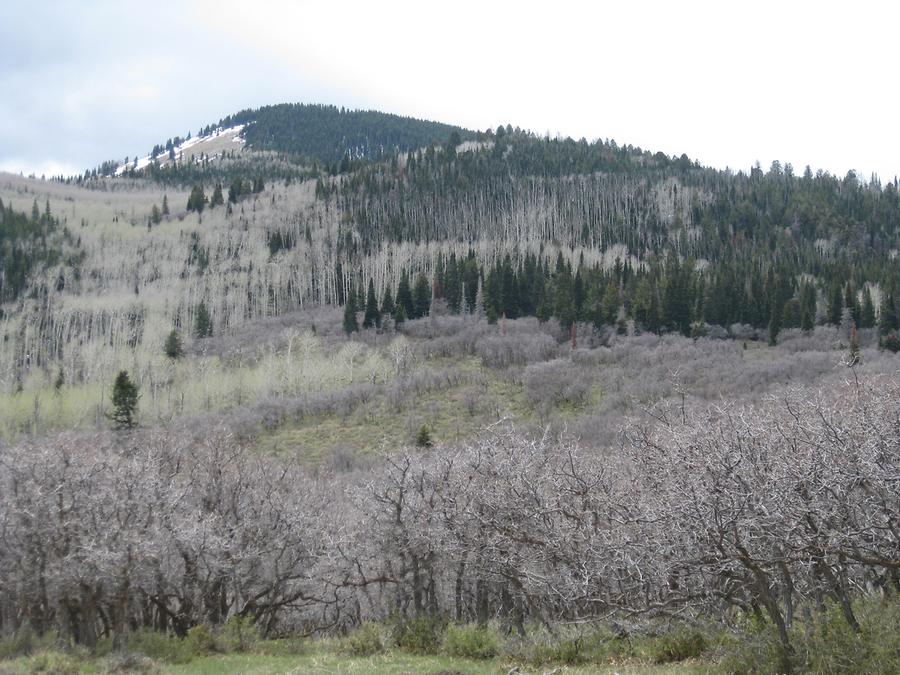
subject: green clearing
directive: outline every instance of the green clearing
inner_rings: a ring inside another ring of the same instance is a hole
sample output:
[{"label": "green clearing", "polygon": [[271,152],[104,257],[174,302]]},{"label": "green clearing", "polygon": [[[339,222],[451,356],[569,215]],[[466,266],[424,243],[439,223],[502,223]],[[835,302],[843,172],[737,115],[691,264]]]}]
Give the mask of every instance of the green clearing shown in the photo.
[{"label": "green clearing", "polygon": [[399,675],[426,674],[493,675],[514,672],[524,675],[552,672],[556,675],[618,674],[623,675],[691,675],[714,672],[714,664],[692,661],[675,664],[655,664],[636,661],[578,666],[523,666],[507,659],[476,661],[437,655],[413,655],[400,652],[390,652],[368,657],[352,657],[323,652],[295,655],[247,653],[222,654],[197,657],[184,664],[165,664],[140,657],[121,659],[110,657],[93,659],[49,651],[0,663],[0,673],[7,675],[30,675],[34,673],[52,673],[109,675],[122,672],[181,675],[296,675],[308,673],[326,675]]},{"label": "green clearing", "polygon": [[[262,433],[255,445],[260,452],[280,454],[296,454],[311,464],[317,464],[328,458],[331,453],[350,450],[363,456],[373,454],[384,448],[392,448],[400,444],[414,444],[420,427],[427,426],[434,444],[450,444],[466,440],[497,420],[505,420],[522,426],[541,422],[526,399],[524,384],[503,377],[503,372],[484,367],[477,357],[463,359],[438,358],[428,359],[417,372],[438,374],[450,372],[462,377],[461,382],[450,385],[440,385],[422,393],[406,393],[398,403],[392,403],[390,391],[386,390],[346,414],[329,414],[310,416],[298,421],[287,421],[271,431]],[[573,419],[589,410],[600,401],[602,394],[600,386],[595,384],[586,405],[563,404],[554,409],[554,421],[558,422]]]},{"label": "green clearing", "polygon": [[[346,657],[330,654],[318,654],[292,657],[288,656],[230,655],[200,658],[186,664],[171,667],[170,673],[181,675],[211,675],[221,673],[241,673],[245,675],[263,675],[311,673],[326,675],[363,674],[382,675],[404,675],[417,673],[458,673],[462,675],[493,675],[507,673],[518,666],[514,663],[502,660],[474,661],[441,656],[421,656],[391,652],[369,657]],[[558,675],[579,675],[587,673],[633,675],[656,673],[685,675],[710,671],[699,664],[657,665],[635,663],[585,666],[578,667],[562,666],[520,667],[516,672],[523,674],[554,672]]]},{"label": "green clearing", "polygon": [[[421,426],[426,425],[435,444],[450,443],[466,439],[484,427],[502,418],[521,423],[530,422],[531,412],[524,399],[523,385],[502,381],[487,374],[487,383],[476,385],[467,382],[417,395],[408,395],[400,406],[392,405],[388,395],[377,396],[346,415],[330,414],[311,417],[300,422],[289,422],[260,437],[257,447],[263,452],[288,453],[299,451],[300,456],[311,463],[319,463],[331,452],[343,448],[350,448],[362,454],[371,454],[384,447],[394,447],[398,444],[413,444]],[[466,397],[471,391],[476,401],[470,410]]]}]

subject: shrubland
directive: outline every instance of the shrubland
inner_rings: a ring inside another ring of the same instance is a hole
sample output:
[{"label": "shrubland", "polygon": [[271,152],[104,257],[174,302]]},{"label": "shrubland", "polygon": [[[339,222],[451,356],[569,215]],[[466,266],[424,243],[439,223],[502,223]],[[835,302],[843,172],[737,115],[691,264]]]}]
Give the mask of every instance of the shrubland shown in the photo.
[{"label": "shrubland", "polygon": [[[647,398],[616,393],[615,376],[604,385],[607,359],[626,369],[631,358],[661,370],[673,358],[689,368],[692,354],[708,352],[707,368],[754,358],[784,369],[794,352],[735,344],[620,338],[612,347],[572,351],[564,342],[550,360],[505,368],[502,377],[519,380],[534,414],[517,428],[500,419],[479,434],[424,450],[387,445],[365,462],[310,466],[302,452],[260,453],[218,415],[127,432],[75,433],[30,438],[3,449],[2,533],[3,629],[6,634],[55,632],[61,642],[96,648],[104,638],[125,646],[136,627],[185,638],[198,626],[237,625],[262,638],[343,634],[369,622],[396,626],[383,636],[403,649],[471,657],[501,650],[488,628],[525,639],[547,629],[549,647],[523,646],[529,659],[584,663],[613,648],[590,647],[592,631],[612,627],[615,649],[650,660],[742,653],[763,668],[808,668],[824,657],[814,641],[823,630],[872,645],[870,656],[848,656],[852,663],[893,663],[891,636],[880,627],[895,611],[897,587],[896,480],[900,442],[900,386],[886,356],[863,349],[863,363],[851,369],[810,359],[799,364],[811,383],[776,384],[743,398],[732,389],[747,384],[738,376],[673,377]],[[574,376],[578,368],[603,388],[599,403],[585,400],[574,424],[546,426],[539,420],[541,405],[565,405],[551,379],[560,371]],[[623,398],[616,411],[625,425],[604,427],[604,436],[579,433],[579,424],[599,424],[591,409],[613,394]],[[530,378],[548,378],[549,403],[528,399]],[[419,326],[385,346],[404,340],[412,361],[428,362],[414,347]],[[645,639],[653,646],[627,652],[621,636]],[[559,632],[567,624],[587,631],[564,640]],[[416,379],[402,373],[393,384]]]}]

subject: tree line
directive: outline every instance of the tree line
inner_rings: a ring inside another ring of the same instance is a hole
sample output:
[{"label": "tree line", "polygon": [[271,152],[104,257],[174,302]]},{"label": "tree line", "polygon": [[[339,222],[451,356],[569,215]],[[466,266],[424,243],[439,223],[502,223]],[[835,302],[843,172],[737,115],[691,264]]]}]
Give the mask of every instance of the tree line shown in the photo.
[{"label": "tree line", "polygon": [[637,329],[655,333],[674,332],[696,337],[707,333],[713,325],[724,329],[740,323],[767,332],[773,345],[782,329],[801,328],[806,332],[821,324],[861,328],[878,328],[883,345],[897,352],[898,311],[894,277],[885,279],[877,307],[869,285],[856,286],[853,274],[845,281],[835,279],[826,287],[809,278],[795,278],[788,268],[750,269],[744,279],[738,270],[725,266],[699,266],[692,260],[682,261],[672,252],[664,259],[653,259],[644,267],[635,268],[627,261],[617,260],[609,271],[600,265],[575,267],[560,253],[553,264],[539,256],[528,254],[517,264],[508,254],[487,267],[479,265],[474,252],[463,258],[438,256],[433,277],[419,273],[412,284],[405,269],[395,292],[388,285],[379,301],[371,278],[365,291],[351,281],[339,299],[345,306],[345,332],[359,330],[356,312],[365,312],[363,328],[380,327],[384,316],[398,323],[428,315],[435,300],[450,314],[482,313],[490,323],[532,315],[544,322],[555,318],[566,332],[576,323],[591,323],[599,329],[611,325],[624,334],[632,322]]}]

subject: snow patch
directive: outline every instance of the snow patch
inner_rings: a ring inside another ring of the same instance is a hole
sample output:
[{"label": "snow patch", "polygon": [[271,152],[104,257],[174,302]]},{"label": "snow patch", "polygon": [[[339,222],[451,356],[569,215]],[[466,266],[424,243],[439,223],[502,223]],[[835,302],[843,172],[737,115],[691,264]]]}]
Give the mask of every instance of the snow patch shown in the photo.
[{"label": "snow patch", "polygon": [[[174,151],[177,157],[185,151],[199,144],[213,139],[223,135],[233,135],[232,142],[244,143],[245,141],[239,135],[245,126],[243,124],[225,128],[216,128],[207,135],[203,136],[195,136],[182,142],[181,144],[174,147]],[[132,160],[118,167],[115,172],[115,176],[120,176],[130,169],[139,170],[144,169],[152,163],[154,158],[149,155],[137,159],[137,161]],[[168,151],[165,150],[157,156],[157,160],[161,158],[163,162],[168,161]]]}]

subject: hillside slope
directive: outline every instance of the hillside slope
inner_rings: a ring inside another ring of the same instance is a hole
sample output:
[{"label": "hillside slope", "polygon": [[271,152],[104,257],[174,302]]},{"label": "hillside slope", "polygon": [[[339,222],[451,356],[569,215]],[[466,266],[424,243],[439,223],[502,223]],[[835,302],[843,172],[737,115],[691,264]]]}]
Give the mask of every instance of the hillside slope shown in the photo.
[{"label": "hillside slope", "polygon": [[444,143],[454,132],[463,140],[473,138],[475,133],[457,126],[368,110],[349,110],[327,105],[281,104],[240,112],[225,118],[219,122],[219,127],[246,125],[242,135],[249,145],[256,149],[296,154],[328,163],[340,162],[346,155],[349,159],[375,159],[398,152],[425,147],[432,143]]},{"label": "hillside slope", "polygon": [[[249,324],[302,309],[353,303],[362,315],[371,289],[372,311],[389,321],[435,313],[483,314],[490,322],[529,316],[577,330],[753,336],[777,341],[780,329],[841,326],[846,340],[851,326],[876,328],[885,339],[896,331],[900,276],[900,199],[896,183],[862,183],[852,173],[843,178],[779,165],[734,174],[610,141],[551,140],[503,126],[469,141],[453,128],[416,126],[416,133],[451,131],[445,140],[414,150],[326,165],[284,152],[247,148],[227,126],[202,129],[192,146],[178,138],[176,157],[111,177],[91,175],[65,181],[38,181],[5,174],[0,180],[1,284],[0,388],[9,393],[44,390],[58,380],[102,386],[111,370],[161,359],[161,344],[174,328],[189,342],[201,307],[208,313],[214,336],[229,336]],[[349,137],[366,135],[366,117],[311,106],[349,125]],[[314,148],[321,137],[298,138],[299,126],[281,140]],[[222,121],[226,125],[243,124],[239,115]],[[420,143],[412,132],[404,142]]]}]

